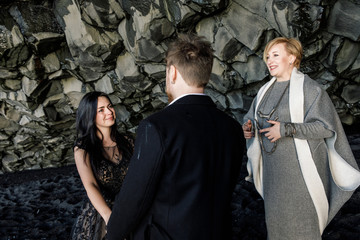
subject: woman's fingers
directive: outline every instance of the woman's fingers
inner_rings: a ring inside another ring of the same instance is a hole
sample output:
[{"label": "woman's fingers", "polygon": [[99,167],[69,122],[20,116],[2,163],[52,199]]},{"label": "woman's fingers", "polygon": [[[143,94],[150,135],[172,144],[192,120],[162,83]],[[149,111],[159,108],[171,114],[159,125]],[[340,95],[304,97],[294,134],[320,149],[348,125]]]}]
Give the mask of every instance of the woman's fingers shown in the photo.
[{"label": "woman's fingers", "polygon": [[253,137],[254,135],[252,131],[251,132],[252,124],[250,120],[249,120],[244,124],[243,123],[242,128],[244,133],[244,137],[247,139],[249,139]]},{"label": "woman's fingers", "polygon": [[270,120],[268,121],[271,125],[272,123],[272,126],[267,128],[261,129],[260,128],[259,133],[265,133],[264,136],[268,138],[271,142],[274,142],[281,138],[280,131],[280,122]]}]

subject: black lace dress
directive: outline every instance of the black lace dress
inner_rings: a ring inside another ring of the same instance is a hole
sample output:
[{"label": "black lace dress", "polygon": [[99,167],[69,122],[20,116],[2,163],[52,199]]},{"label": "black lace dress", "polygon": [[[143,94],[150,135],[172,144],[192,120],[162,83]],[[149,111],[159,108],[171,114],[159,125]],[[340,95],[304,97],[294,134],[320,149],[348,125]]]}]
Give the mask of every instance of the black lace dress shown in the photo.
[{"label": "black lace dress", "polygon": [[[128,169],[130,159],[122,156],[121,152],[119,154],[118,148],[115,146],[111,148],[106,148],[102,158],[97,163],[97,167],[93,171],[96,178],[102,194],[109,207],[111,208],[116,195],[120,189]],[[81,211],[72,228],[70,239],[77,240],[83,239],[100,240],[106,239],[106,226],[104,220],[91,203],[87,197]],[[82,146],[76,146],[83,149]]]}]

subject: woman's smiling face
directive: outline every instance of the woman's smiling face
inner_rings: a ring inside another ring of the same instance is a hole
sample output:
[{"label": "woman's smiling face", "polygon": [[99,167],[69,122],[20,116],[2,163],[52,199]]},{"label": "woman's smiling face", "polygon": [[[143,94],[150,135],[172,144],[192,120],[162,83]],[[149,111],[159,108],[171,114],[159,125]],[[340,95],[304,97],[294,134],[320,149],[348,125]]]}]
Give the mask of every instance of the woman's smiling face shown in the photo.
[{"label": "woman's smiling face", "polygon": [[295,56],[291,55],[286,51],[285,44],[281,43],[280,43],[271,47],[268,52],[266,58],[266,63],[268,68],[271,75],[277,78],[278,81],[284,81],[289,80],[294,66]]},{"label": "woman's smiling face", "polygon": [[97,109],[96,120],[96,126],[100,129],[104,127],[111,127],[115,122],[116,114],[115,116],[115,111],[112,105],[108,99],[106,97],[102,96],[100,97],[98,97]]}]

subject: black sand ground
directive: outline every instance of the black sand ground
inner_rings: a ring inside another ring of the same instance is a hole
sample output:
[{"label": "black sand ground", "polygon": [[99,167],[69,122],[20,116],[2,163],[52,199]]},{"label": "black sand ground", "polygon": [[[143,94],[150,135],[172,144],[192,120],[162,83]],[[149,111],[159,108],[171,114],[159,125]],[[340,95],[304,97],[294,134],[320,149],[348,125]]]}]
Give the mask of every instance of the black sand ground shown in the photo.
[{"label": "black sand ground", "polygon": [[[68,238],[73,223],[81,207],[82,202],[86,195],[74,165],[59,168],[27,171],[0,175],[0,240],[20,239],[29,240],[64,239]],[[233,210],[233,222],[234,240],[266,240],[266,235],[264,216],[263,202],[251,183],[240,180],[234,193]],[[343,207],[326,229],[323,235],[323,240],[360,240],[360,189],[358,189],[352,197]],[[357,133],[349,136],[349,141],[359,165],[360,163],[360,134]],[[244,164],[241,174],[243,180],[246,172]]]}]

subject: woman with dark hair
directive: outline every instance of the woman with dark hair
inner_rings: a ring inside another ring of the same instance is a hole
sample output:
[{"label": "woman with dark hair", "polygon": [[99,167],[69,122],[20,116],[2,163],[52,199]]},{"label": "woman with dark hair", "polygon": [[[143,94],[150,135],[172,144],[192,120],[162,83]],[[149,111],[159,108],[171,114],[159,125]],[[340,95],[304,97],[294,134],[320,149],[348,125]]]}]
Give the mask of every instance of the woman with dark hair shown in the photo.
[{"label": "woman with dark hair", "polygon": [[302,54],[302,46],[298,40],[291,38],[275,38],[266,45],[263,57],[273,78],[260,89],[249,111],[245,116],[243,128],[248,148],[248,162],[247,167],[249,174],[247,180],[252,180],[257,190],[264,200],[266,227],[267,225],[267,239],[272,240],[279,240],[320,239],[325,228],[341,207],[351,196],[353,192],[360,184],[360,175],[358,167],[349,145],[337,112],[325,90],[317,83],[299,71]]},{"label": "woman with dark hair", "polygon": [[119,191],[126,174],[133,149],[133,144],[128,137],[121,135],[117,130],[115,119],[116,119],[115,111],[110,99],[107,95],[101,92],[90,92],[85,95],[80,102],[77,112],[76,119],[77,138],[74,144],[74,157],[77,169],[87,194],[88,198],[84,205],[81,213],[74,224],[71,235],[71,239],[104,239],[106,234],[106,226],[110,216],[112,204],[116,195]]}]

